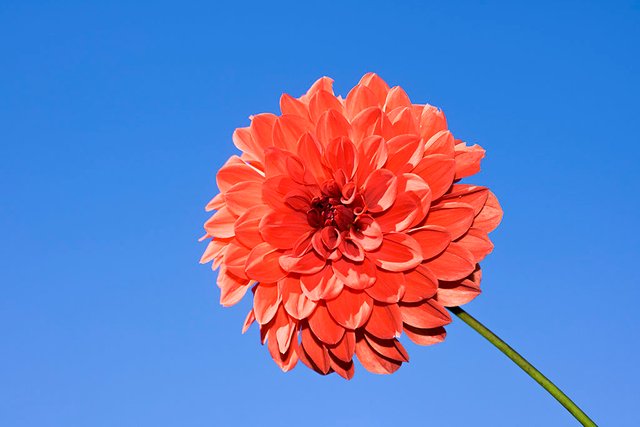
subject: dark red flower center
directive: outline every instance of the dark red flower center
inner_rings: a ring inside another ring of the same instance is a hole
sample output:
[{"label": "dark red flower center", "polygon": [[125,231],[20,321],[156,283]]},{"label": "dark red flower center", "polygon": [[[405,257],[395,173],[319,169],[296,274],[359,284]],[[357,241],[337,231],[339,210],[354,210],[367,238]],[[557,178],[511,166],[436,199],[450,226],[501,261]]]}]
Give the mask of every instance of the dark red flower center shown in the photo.
[{"label": "dark red flower center", "polygon": [[307,215],[308,223],[313,227],[318,229],[328,226],[336,227],[340,231],[348,231],[356,221],[357,218],[363,211],[364,202],[362,197],[356,189],[352,186],[345,185],[341,187],[335,180],[329,180],[321,186],[322,195],[312,199]]}]

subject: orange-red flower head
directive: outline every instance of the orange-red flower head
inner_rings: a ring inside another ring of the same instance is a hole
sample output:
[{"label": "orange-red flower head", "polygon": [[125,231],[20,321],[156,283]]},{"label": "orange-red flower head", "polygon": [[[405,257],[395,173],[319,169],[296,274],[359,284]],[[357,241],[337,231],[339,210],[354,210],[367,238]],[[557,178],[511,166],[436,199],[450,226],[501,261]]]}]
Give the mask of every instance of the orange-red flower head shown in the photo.
[{"label": "orange-red flower head", "polygon": [[220,192],[206,207],[217,212],[205,223],[206,237],[211,239],[201,261],[220,268],[217,282],[221,290],[221,303],[227,307],[236,303],[252,288],[254,304],[245,321],[244,331],[256,320],[263,340],[277,364],[286,372],[300,361],[321,374],[333,372],[350,379],[354,372],[353,355],[372,373],[393,373],[409,358],[398,339],[403,333],[416,344],[429,345],[442,341],[451,318],[444,307],[465,304],[480,293],[480,261],[494,248],[487,235],[501,221],[502,211],[495,197],[487,188],[458,182],[479,171],[484,149],[455,139],[448,129],[444,113],[433,106],[414,104],[400,87],[390,88],[380,77],[370,72],[343,98],[334,96],[331,78],[321,77],[300,99],[284,94],[280,99],[281,115],[259,114],[252,117],[250,127],[236,129],[232,138],[242,156],[232,156],[216,175]]}]

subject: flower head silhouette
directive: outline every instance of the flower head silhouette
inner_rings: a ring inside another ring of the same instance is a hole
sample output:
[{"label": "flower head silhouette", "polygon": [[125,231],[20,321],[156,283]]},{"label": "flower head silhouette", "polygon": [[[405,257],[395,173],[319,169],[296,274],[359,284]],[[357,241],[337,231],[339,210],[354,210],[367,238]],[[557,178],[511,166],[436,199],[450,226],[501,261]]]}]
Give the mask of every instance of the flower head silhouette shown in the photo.
[{"label": "flower head silhouette", "polygon": [[220,192],[206,207],[217,212],[205,223],[206,239],[211,239],[201,261],[220,269],[217,282],[221,290],[221,303],[227,307],[236,303],[251,289],[254,304],[246,319],[243,332],[256,320],[262,339],[276,363],[286,372],[300,361],[321,374],[335,372],[348,379],[354,375],[354,354],[368,371],[384,374],[394,372],[410,358],[398,339],[403,334],[419,345],[429,345],[442,341],[451,318],[445,307],[465,304],[480,294],[480,261],[494,248],[487,234],[499,224],[503,213],[495,197],[487,188],[459,182],[478,171],[485,151],[477,145],[468,146],[450,133],[443,112],[430,105],[413,104],[401,87],[390,88],[379,76],[369,72],[343,99],[334,95],[330,78],[322,77],[299,99],[285,94],[280,99],[281,116],[266,113],[253,116],[249,127],[236,129],[232,139],[242,155],[232,156],[216,174]]}]

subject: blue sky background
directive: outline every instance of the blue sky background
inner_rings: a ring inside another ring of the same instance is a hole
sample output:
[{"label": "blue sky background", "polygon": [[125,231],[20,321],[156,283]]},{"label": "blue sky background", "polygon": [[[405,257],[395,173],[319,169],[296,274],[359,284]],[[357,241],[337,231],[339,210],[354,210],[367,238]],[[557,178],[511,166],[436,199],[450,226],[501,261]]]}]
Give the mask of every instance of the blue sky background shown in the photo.
[{"label": "blue sky background", "polygon": [[640,5],[637,1],[563,2],[289,2],[44,2],[4,0],[0,10],[0,426],[391,426],[575,426],[565,410],[495,349],[458,320],[451,325],[446,343],[427,348],[408,345],[412,360],[393,376],[377,376],[360,369],[352,381],[318,376],[304,367],[283,375],[260,345],[255,327],[245,336],[239,333],[249,302],[223,310],[211,268],[199,265],[204,205],[215,192],[214,172],[235,150],[230,139],[233,128],[247,125],[249,114],[276,110],[281,92],[299,95],[320,75],[333,76],[337,93],[345,94],[366,71],[376,71],[392,85],[401,84],[414,100],[443,107],[456,136],[488,149],[483,171],[472,180],[495,190],[506,212],[503,224],[493,235],[496,251],[484,262],[483,294],[466,308],[523,353],[604,426],[639,426],[640,376],[639,241]]}]

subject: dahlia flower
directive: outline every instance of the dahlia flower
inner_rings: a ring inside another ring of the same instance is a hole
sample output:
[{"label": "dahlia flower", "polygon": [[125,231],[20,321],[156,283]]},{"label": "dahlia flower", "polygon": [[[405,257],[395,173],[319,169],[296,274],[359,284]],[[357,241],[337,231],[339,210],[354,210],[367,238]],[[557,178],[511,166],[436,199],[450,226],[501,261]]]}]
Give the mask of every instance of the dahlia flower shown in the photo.
[{"label": "dahlia flower", "polygon": [[255,320],[259,325],[261,339],[282,371],[291,370],[299,360],[319,374],[336,373],[349,380],[354,374],[354,355],[366,370],[381,374],[393,373],[410,358],[399,340],[403,335],[420,346],[443,342],[451,317],[445,307],[464,305],[480,293],[481,270],[479,263],[494,248],[487,234],[498,226],[503,211],[490,189],[460,181],[478,172],[485,152],[479,145],[468,145],[455,137],[448,129],[444,113],[433,105],[413,104],[401,87],[390,88],[377,74],[369,73],[344,98],[334,95],[331,78],[321,78],[299,99],[285,94],[280,99],[281,116],[265,113],[252,116],[250,126],[235,130],[232,140],[242,154],[230,157],[216,175],[219,192],[205,208],[216,211],[205,224],[205,239],[210,239],[201,261],[219,269],[218,280],[221,304],[228,307],[240,301],[251,288],[254,305],[246,317],[243,333]]}]

